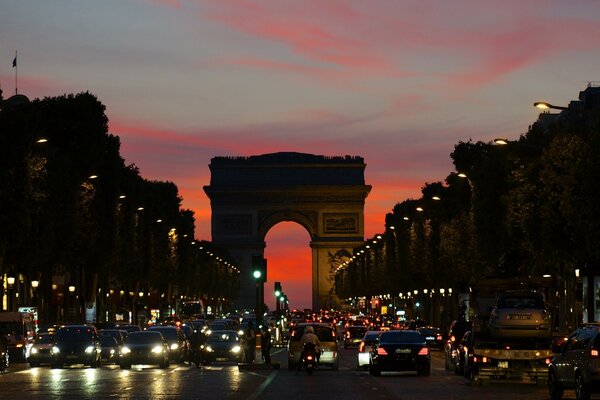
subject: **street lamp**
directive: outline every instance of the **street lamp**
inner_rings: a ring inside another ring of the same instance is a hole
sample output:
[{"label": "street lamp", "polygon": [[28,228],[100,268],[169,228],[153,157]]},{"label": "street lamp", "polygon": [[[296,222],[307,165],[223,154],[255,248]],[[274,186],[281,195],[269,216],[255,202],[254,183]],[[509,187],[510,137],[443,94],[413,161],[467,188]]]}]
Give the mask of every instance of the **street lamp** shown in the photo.
[{"label": "street lamp", "polygon": [[556,106],[551,104],[547,102],[541,101],[537,101],[539,102],[534,102],[534,107],[544,110],[552,109],[563,110],[568,110],[568,107],[560,106]]}]

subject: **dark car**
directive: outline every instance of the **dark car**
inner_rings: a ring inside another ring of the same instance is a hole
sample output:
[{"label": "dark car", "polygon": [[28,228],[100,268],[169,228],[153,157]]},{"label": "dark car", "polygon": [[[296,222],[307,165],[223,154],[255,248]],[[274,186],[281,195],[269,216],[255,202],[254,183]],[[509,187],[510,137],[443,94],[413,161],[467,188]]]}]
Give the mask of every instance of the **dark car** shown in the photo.
[{"label": "dark car", "polygon": [[596,325],[583,326],[572,333],[562,345],[554,346],[552,350],[556,353],[548,368],[548,384],[551,400],[562,399],[564,389],[575,389],[576,399],[589,399],[591,393],[600,392],[600,326]]},{"label": "dark car", "polygon": [[118,325],[117,324],[116,329],[126,331],[127,333],[140,331],[143,330],[139,327],[141,326],[135,325],[124,324],[122,325]]},{"label": "dark car", "polygon": [[471,323],[463,319],[453,321],[451,325],[449,332],[448,338],[445,345],[445,369],[448,370],[455,368],[457,362],[458,352],[458,348],[462,339],[466,332],[471,331]]},{"label": "dark car", "polygon": [[399,331],[385,331],[380,334],[371,352],[371,358],[369,368],[370,374],[374,376],[380,376],[382,371],[416,371],[419,376],[430,376],[430,371],[431,357],[429,348],[422,335],[416,331],[405,330]]},{"label": "dark car", "polygon": [[101,360],[104,361],[119,363],[118,362],[120,351],[120,347],[121,347],[117,341],[114,337],[105,335],[106,336],[99,335]]},{"label": "dark car", "polygon": [[178,328],[174,326],[153,326],[149,328],[148,327],[148,331],[157,331],[162,334],[169,344],[170,352],[170,359],[175,361],[182,362],[188,359],[189,343],[182,332]]},{"label": "dark car", "polygon": [[35,337],[34,342],[30,350],[29,356],[28,360],[31,367],[36,367],[43,363],[48,363],[49,365],[52,361],[52,348],[55,342],[53,333],[40,333]]},{"label": "dark car", "polygon": [[121,350],[120,361],[120,365],[122,369],[126,369],[130,368],[132,364],[156,364],[163,368],[169,367],[169,344],[159,331],[145,331],[131,332],[127,337]]},{"label": "dark car", "polygon": [[424,338],[426,342],[430,348],[435,349],[442,350],[444,347],[444,343],[442,334],[440,328],[433,327],[427,326],[429,327],[423,327],[418,329],[418,331]]},{"label": "dark car", "polygon": [[228,330],[212,331],[207,337],[206,343],[202,350],[202,360],[205,365],[208,365],[213,362],[235,362],[242,363],[244,359],[244,350],[245,344],[242,338],[236,331]]},{"label": "dark car", "polygon": [[100,345],[95,327],[91,325],[70,325],[59,328],[55,335],[55,343],[51,350],[52,356],[51,364],[53,368],[59,368],[65,365],[81,364],[88,365],[96,369],[100,364]]},{"label": "dark car", "polygon": [[344,335],[344,348],[346,349],[352,346],[359,346],[364,336],[368,329],[366,326],[348,326]]},{"label": "dark car", "polygon": [[454,372],[459,375],[465,375],[467,371],[468,356],[467,352],[471,342],[471,331],[467,331],[463,336],[457,347],[456,351],[456,355],[454,367]]},{"label": "dark car", "polygon": [[115,339],[119,345],[122,345],[127,335],[127,331],[119,329],[103,329],[98,332],[99,336],[109,336],[115,338]]}]

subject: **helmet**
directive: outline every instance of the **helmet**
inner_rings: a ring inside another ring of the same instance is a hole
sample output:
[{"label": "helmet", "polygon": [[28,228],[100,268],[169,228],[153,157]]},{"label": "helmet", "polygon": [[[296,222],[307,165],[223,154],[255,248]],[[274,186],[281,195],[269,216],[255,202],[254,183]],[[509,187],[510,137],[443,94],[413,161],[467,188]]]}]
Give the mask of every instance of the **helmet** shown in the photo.
[{"label": "helmet", "polygon": [[314,333],[314,328],[312,326],[308,326],[307,328],[306,326],[305,333]]}]

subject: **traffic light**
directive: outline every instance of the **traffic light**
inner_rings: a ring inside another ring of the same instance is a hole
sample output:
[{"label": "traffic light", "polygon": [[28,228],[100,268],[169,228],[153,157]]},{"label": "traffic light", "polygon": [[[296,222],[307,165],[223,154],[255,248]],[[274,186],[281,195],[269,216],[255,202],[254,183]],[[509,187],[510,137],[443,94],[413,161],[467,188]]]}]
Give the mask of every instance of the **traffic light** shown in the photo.
[{"label": "traffic light", "polygon": [[274,285],[274,294],[276,298],[279,298],[280,294],[281,296],[282,290],[281,283],[279,282],[275,282]]},{"label": "traffic light", "polygon": [[252,274],[254,278],[257,282],[267,282],[267,261],[261,256],[252,256]]}]

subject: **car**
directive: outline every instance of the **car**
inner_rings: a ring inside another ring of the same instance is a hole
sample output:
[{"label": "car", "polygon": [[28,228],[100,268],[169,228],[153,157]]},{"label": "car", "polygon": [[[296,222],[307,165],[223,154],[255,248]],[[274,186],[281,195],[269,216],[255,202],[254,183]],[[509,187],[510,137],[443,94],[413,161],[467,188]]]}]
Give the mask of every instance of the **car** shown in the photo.
[{"label": "car", "polygon": [[51,352],[55,342],[53,333],[39,333],[35,338],[32,346],[30,350],[28,360],[31,367],[36,367],[43,363],[52,364],[52,354]]},{"label": "car", "polygon": [[55,334],[55,343],[51,351],[52,357],[51,366],[54,368],[60,368],[65,365],[84,364],[95,368],[99,366],[101,362],[100,357],[100,345],[95,327],[91,325],[82,324],[84,325],[68,325],[60,327]]},{"label": "car", "polygon": [[468,350],[471,344],[471,331],[467,331],[463,336],[457,347],[456,352],[455,360],[454,369],[455,374],[460,375],[466,376],[468,369]]},{"label": "car", "polygon": [[550,339],[551,321],[550,314],[546,308],[542,293],[535,291],[507,291],[498,295],[495,306],[491,312],[488,325],[490,333],[494,338],[511,339],[519,339],[526,338],[529,340],[534,339],[546,341]]},{"label": "car", "polygon": [[561,399],[565,389],[574,389],[576,399],[589,399],[591,393],[600,392],[600,326],[596,324],[582,326],[573,332],[564,343],[553,346],[554,357],[548,365],[548,376],[547,381],[551,400]]},{"label": "car", "polygon": [[352,346],[357,346],[360,344],[365,333],[368,329],[364,326],[348,326],[344,335],[344,348],[346,349]]},{"label": "car", "polygon": [[121,345],[117,341],[114,337],[106,335],[105,336],[99,335],[100,347],[100,357],[102,361],[113,362],[118,363]]},{"label": "car", "polygon": [[148,330],[149,331],[141,331],[131,332],[126,338],[120,354],[120,365],[121,369],[129,369],[134,364],[156,364],[161,368],[167,368],[169,365],[170,349],[168,341],[164,338],[161,332]]},{"label": "car", "polygon": [[431,359],[430,350],[424,338],[418,331],[410,330],[396,330],[394,331],[385,331],[380,333],[371,351],[370,356],[369,373],[374,376],[380,376],[383,371],[416,371],[417,375],[422,376],[429,376],[431,368]]},{"label": "car", "polygon": [[238,331],[228,330],[221,330],[217,331],[213,331],[207,336],[205,345],[202,348],[202,363],[205,365],[209,365],[214,362],[233,362],[242,363],[244,360],[245,350],[245,343],[242,336],[238,335]]},{"label": "car", "polygon": [[379,335],[382,331],[366,331],[359,345],[357,356],[357,369],[368,369],[369,365],[370,355],[371,350]]},{"label": "car", "polygon": [[426,342],[431,349],[435,349],[442,350],[444,346],[443,336],[440,329],[435,327],[428,326],[426,327],[422,327],[416,330],[425,338]]},{"label": "car", "polygon": [[321,343],[320,347],[321,353],[319,361],[319,365],[323,365],[328,366],[335,370],[339,369],[339,351],[337,339],[335,331],[330,324],[316,323],[299,323],[292,328],[288,344],[288,369],[294,371],[299,361],[302,350],[301,338],[305,330],[308,326],[312,326]]},{"label": "car", "polygon": [[98,335],[102,337],[103,336],[109,336],[115,338],[115,339],[119,345],[122,345],[126,337],[128,332],[126,330],[118,329],[102,329],[98,331]]},{"label": "car", "polygon": [[122,330],[128,332],[126,333],[141,331],[142,329],[137,325],[123,324],[121,325],[117,325],[116,328],[118,330]]},{"label": "car", "polygon": [[160,332],[169,343],[170,351],[170,359],[179,362],[183,362],[188,359],[189,343],[185,336],[177,327],[173,326],[153,326],[148,328],[148,331],[156,331]]},{"label": "car", "polygon": [[458,348],[461,341],[465,333],[471,330],[471,323],[463,319],[460,319],[453,321],[450,327],[448,338],[446,342],[444,347],[445,355],[445,369],[448,370],[454,369],[457,362],[458,352]]}]

